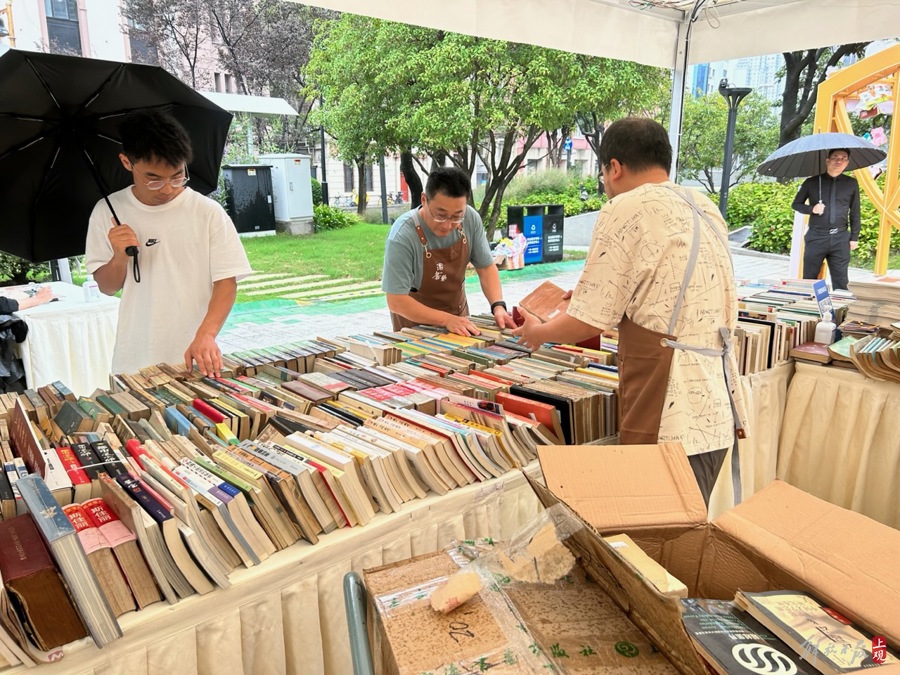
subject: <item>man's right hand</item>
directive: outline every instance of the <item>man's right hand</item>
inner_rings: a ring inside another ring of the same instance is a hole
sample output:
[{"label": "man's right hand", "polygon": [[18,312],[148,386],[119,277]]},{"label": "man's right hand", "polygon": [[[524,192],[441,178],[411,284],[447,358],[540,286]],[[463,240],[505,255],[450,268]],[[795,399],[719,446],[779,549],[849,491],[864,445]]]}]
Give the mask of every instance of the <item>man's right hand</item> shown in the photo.
[{"label": "man's right hand", "polygon": [[822,215],[825,209],[825,205],[822,203],[818,203],[813,206],[811,210],[813,214],[818,215]]},{"label": "man's right hand", "polygon": [[464,336],[478,336],[480,332],[473,322],[464,316],[457,316],[451,315],[449,319],[445,322],[444,326],[449,332]]},{"label": "man's right hand", "polygon": [[116,225],[113,218],[113,227],[108,231],[107,236],[115,255],[120,257],[126,255],[126,249],[131,246],[139,247],[140,243],[135,232],[127,224]]}]

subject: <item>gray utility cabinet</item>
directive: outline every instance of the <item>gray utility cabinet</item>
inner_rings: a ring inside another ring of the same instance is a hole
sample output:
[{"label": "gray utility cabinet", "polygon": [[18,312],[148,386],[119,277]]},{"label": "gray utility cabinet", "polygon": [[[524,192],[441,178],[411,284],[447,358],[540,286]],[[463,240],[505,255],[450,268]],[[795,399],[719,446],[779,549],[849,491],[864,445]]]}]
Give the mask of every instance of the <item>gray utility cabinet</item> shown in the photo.
[{"label": "gray utility cabinet", "polygon": [[260,162],[271,165],[271,177],[274,196],[274,210],[276,222],[285,222],[313,216],[313,207],[311,181],[311,159],[308,155],[288,153],[271,153],[258,155]]}]

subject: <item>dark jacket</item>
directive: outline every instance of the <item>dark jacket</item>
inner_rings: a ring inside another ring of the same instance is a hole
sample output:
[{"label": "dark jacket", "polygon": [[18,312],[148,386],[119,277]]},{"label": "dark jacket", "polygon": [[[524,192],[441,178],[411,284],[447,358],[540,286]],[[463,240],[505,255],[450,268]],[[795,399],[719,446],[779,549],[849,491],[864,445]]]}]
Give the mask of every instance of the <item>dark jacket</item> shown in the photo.
[{"label": "dark jacket", "polygon": [[[799,213],[809,215],[809,226],[811,230],[828,232],[832,228],[850,228],[850,241],[858,241],[860,230],[860,202],[858,181],[850,175],[842,174],[834,178],[825,173],[806,179],[802,184],[792,204],[792,208]],[[826,206],[823,215],[812,214],[812,207],[820,201]]]}]

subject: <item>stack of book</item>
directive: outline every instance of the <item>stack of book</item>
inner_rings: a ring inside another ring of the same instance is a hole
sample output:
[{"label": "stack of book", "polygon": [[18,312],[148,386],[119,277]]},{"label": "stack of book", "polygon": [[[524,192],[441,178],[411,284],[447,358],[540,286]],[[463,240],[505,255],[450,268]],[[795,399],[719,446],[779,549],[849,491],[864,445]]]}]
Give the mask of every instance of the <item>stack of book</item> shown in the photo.
[{"label": "stack of book", "polygon": [[[762,371],[785,362],[791,357],[824,363],[830,360],[824,347],[821,354],[811,345],[814,341],[816,325],[821,318],[820,305],[813,287],[815,280],[769,280],[757,285],[746,285],[738,288],[739,308],[739,318],[735,336],[735,350],[740,374],[746,375]],[[847,301],[835,299],[827,299],[836,324],[842,322],[848,310]]]},{"label": "stack of book", "polygon": [[[67,618],[58,631],[16,597],[10,584],[0,597],[2,656],[21,661],[47,659],[65,643],[89,635],[102,646],[120,635],[116,618],[165,599],[169,603],[229,586],[235,569],[260,565],[273,553],[292,545],[315,545],[321,536],[340,528],[364,526],[379,514],[401,511],[407,502],[498,477],[533,461],[538,445],[593,442],[616,432],[618,424],[616,342],[610,338],[598,349],[552,344],[530,352],[494,325],[492,317],[472,317],[484,328],[478,338],[464,338],[426,327],[362,336],[313,340],[227,355],[220,378],[206,377],[171,364],[158,364],[135,373],[111,375],[109,388],[78,398],[61,382],[0,399],[0,513],[4,523],[36,522],[53,516],[56,530],[43,536],[50,553],[35,558],[46,573],[41,587],[56,587],[53,602]],[[71,568],[83,579],[76,589],[67,578]],[[3,580],[17,581],[12,571]]]},{"label": "stack of book", "polygon": [[681,599],[684,628],[697,649],[713,670],[724,675],[767,672],[838,675],[888,664],[900,664],[900,660],[884,640],[865,631],[834,609],[823,605],[814,597],[806,593],[791,591],[777,591],[753,593],[739,591],[733,601],[697,599]]},{"label": "stack of book", "polygon": [[851,305],[846,320],[855,321],[875,325],[900,327],[900,277],[883,276],[868,280],[852,281],[848,284],[856,299]]}]

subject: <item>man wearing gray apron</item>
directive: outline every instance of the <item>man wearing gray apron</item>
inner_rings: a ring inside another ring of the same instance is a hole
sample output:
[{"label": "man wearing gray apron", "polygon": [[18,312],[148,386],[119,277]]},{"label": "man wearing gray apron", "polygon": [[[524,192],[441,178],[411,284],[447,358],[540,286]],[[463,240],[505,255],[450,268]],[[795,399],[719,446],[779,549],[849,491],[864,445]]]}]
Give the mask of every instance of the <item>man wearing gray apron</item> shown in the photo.
[{"label": "man wearing gray apron", "polygon": [[468,203],[471,188],[469,177],[460,169],[453,167],[439,167],[432,171],[427,181],[421,206],[399,217],[392,226],[386,241],[382,282],[394,330],[421,324],[439,326],[459,335],[476,335],[480,332],[468,318],[469,312],[465,288],[465,276],[468,263],[472,263],[498,326],[513,328],[514,323],[503,300],[499,274],[491,254],[480,216]]},{"label": "man wearing gray apron", "polygon": [[[650,120],[628,118],[611,124],[600,143],[600,163],[610,201],[600,212],[586,264],[566,313],[543,325],[530,315],[517,332],[530,348],[544,342],[576,342],[619,325],[620,439],[623,445],[679,441],[683,446],[707,504],[727,452],[745,432],[744,418],[731,339],[737,316],[737,304],[726,227],[714,204],[704,197],[697,196],[667,180],[673,156],[665,128]],[[741,496],[736,451],[732,468],[737,502]]]}]

